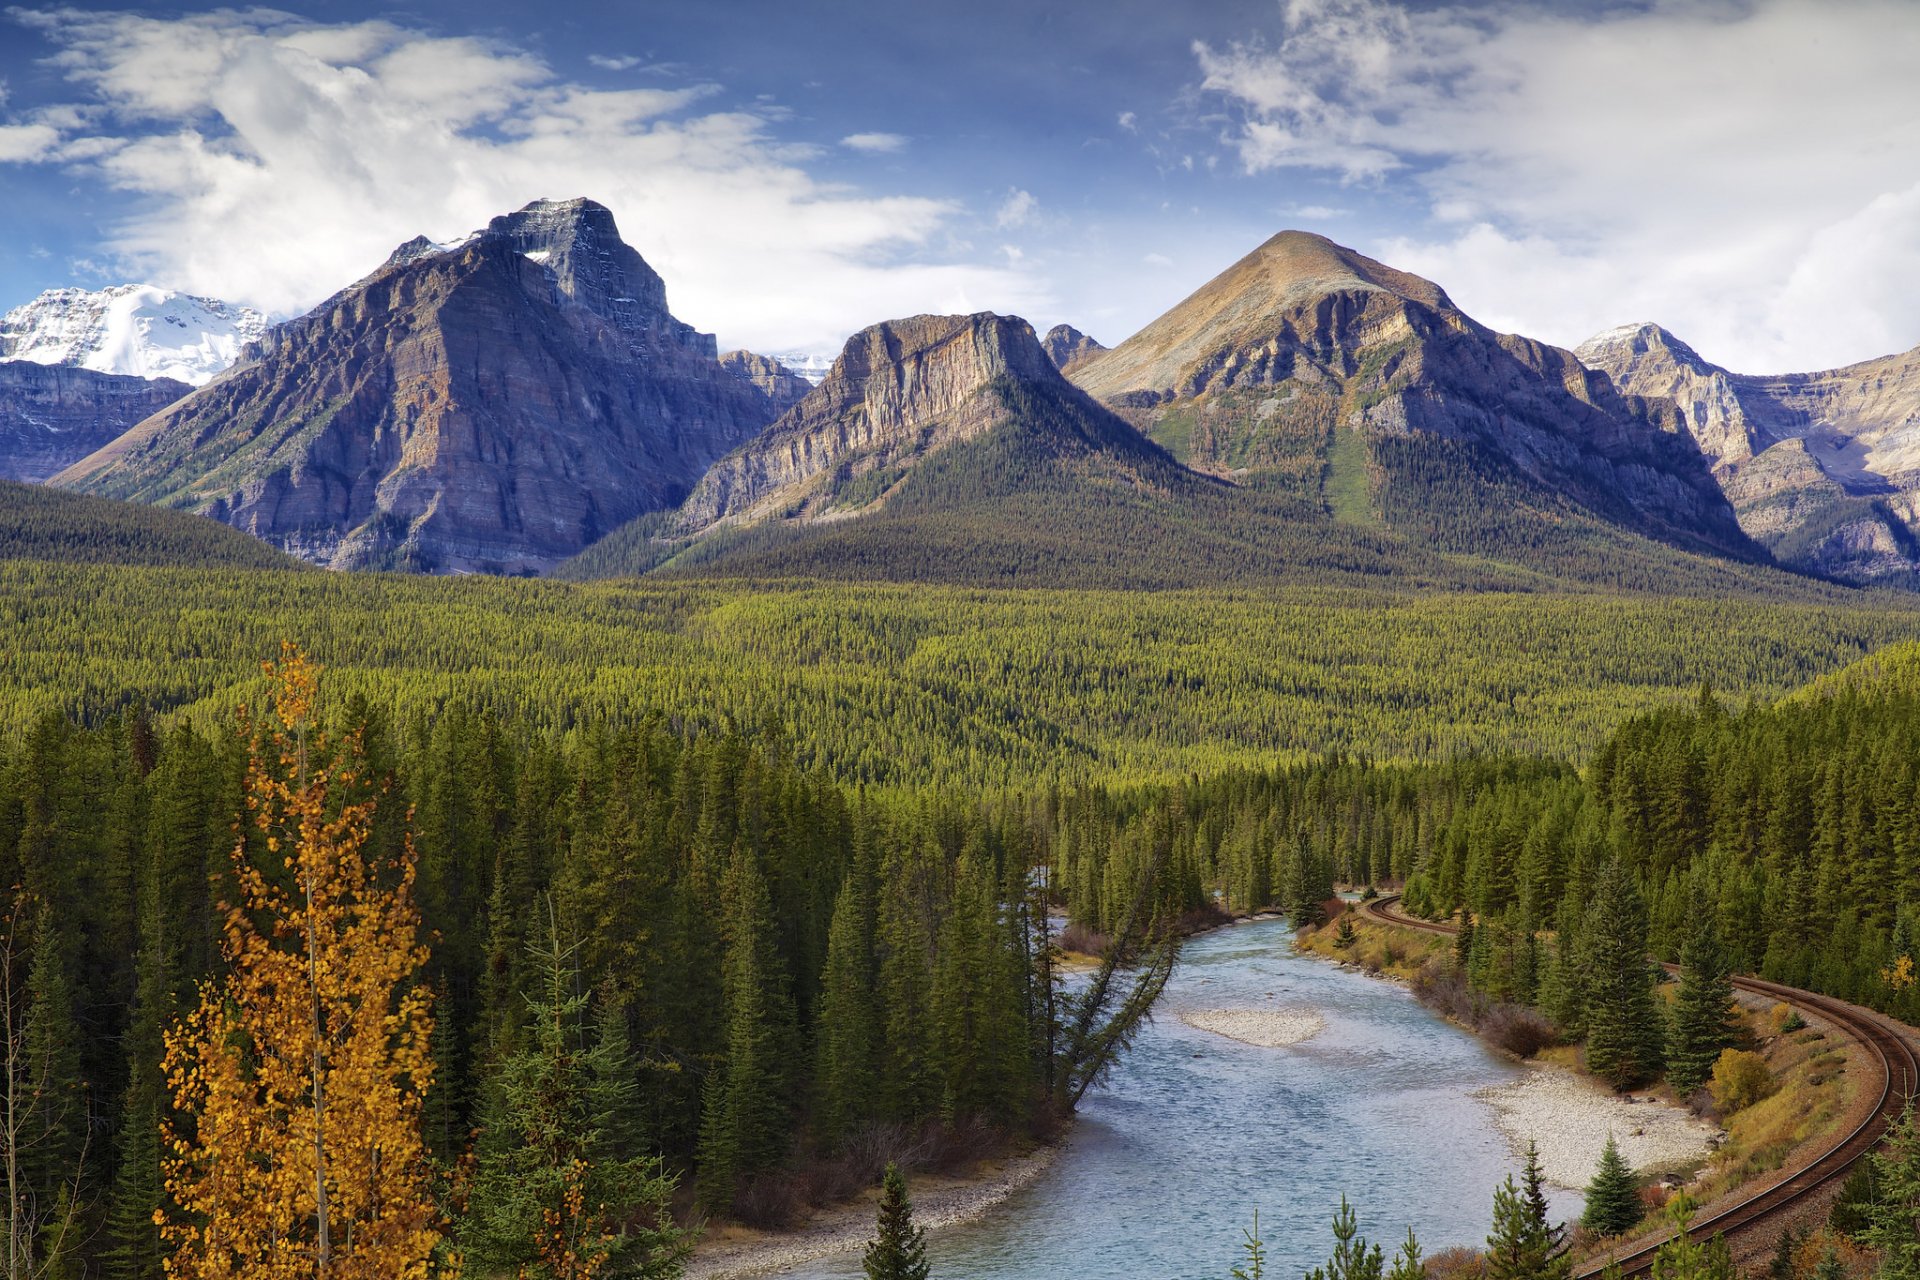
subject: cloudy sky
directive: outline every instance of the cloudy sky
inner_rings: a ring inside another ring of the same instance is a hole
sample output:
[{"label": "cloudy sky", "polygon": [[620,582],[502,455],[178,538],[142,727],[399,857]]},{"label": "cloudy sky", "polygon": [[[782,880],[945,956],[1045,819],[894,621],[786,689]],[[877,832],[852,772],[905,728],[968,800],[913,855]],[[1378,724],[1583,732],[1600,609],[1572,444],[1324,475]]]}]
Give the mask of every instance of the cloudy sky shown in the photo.
[{"label": "cloudy sky", "polygon": [[1395,3],[1390,0],[979,0],[941,7],[848,0],[598,0],[539,8],[490,0],[419,0],[400,11],[343,0],[294,0],[290,9],[7,8],[0,21],[0,306],[56,285],[143,279],[294,314],[367,270],[414,233],[449,238],[539,196],[589,195],[611,205],[626,237],[666,278],[675,312],[734,346],[830,352],[856,327],[910,312],[994,309],[1119,340],[1276,230],[1304,227],[1435,279],[1483,322],[1569,345],[1612,324],[1658,319],[1717,362],[1753,372],[1826,367],[1920,345],[1920,4],[1910,0],[1640,0],[1616,3]]}]

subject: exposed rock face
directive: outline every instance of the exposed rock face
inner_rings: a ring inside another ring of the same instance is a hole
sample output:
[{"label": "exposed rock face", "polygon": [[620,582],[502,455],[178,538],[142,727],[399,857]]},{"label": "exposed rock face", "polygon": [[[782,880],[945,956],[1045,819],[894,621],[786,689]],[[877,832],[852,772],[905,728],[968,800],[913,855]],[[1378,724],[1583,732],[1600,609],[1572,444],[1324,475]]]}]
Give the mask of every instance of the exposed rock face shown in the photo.
[{"label": "exposed rock face", "polygon": [[997,378],[1042,384],[1072,394],[1025,320],[984,313],[967,316],[919,316],[875,325],[852,337],[824,381],[759,437],[715,464],[681,508],[676,530],[690,535],[720,523],[752,523],[774,516],[804,519],[835,517],[879,504],[908,466],[950,445],[981,436],[1007,417],[1002,401],[984,393]]},{"label": "exposed rock face", "polygon": [[0,317],[0,359],[73,366],[97,371],[203,385],[236,361],[247,344],[259,338],[267,326],[265,317],[247,307],[143,284],[127,284],[96,291],[68,288],[52,290]]},{"label": "exposed rock face", "polygon": [[739,379],[757,389],[767,400],[770,418],[776,418],[795,405],[813,389],[814,384],[776,360],[743,349],[721,354],[719,361],[722,367]]},{"label": "exposed rock face", "polygon": [[1577,349],[1583,362],[1608,374],[1624,392],[1676,401],[1683,423],[1699,442],[1746,531],[1788,564],[1854,582],[1909,578],[1920,570],[1920,349],[1825,372],[1760,376],[1735,374],[1706,361],[1659,325],[1640,323],[1603,333]]},{"label": "exposed rock face", "polygon": [[1041,341],[1043,348],[1056,367],[1065,372],[1083,361],[1106,351],[1106,347],[1084,333],[1069,325],[1061,324],[1050,329]]},{"label": "exposed rock face", "polygon": [[193,388],[177,381],[110,374],[77,367],[21,361],[0,361],[0,479],[40,482],[106,444],[137,423],[187,395]]},{"label": "exposed rock face", "polygon": [[1705,361],[1690,347],[1656,324],[1638,324],[1613,329],[1583,342],[1574,353],[1587,367],[1607,372],[1621,391],[1646,397],[1673,401],[1683,423],[1713,467],[1741,463],[1777,441],[1747,414],[1726,371]]},{"label": "exposed rock face", "polygon": [[1280,233],[1118,347],[1074,365],[1071,380],[1140,426],[1192,466],[1225,474],[1259,473],[1352,518],[1400,521],[1417,508],[1419,527],[1435,533],[1484,513],[1460,510],[1481,501],[1435,477],[1441,468],[1466,466],[1583,509],[1601,520],[1688,550],[1752,559],[1762,555],[1742,533],[1691,437],[1679,431],[1672,406],[1630,400],[1564,350],[1485,328],[1459,310],[1440,287],[1311,234]]},{"label": "exposed rock face", "polygon": [[619,236],[609,210],[590,201],[537,202],[452,247],[410,241],[380,269],[301,318],[268,331],[240,367],[60,475],[62,485],[207,513],[313,562],[340,568],[395,567],[437,572],[539,572],[640,513],[675,505],[711,462],[762,428],[773,416],[766,392],[718,363],[713,340],[670,315],[661,278]]}]

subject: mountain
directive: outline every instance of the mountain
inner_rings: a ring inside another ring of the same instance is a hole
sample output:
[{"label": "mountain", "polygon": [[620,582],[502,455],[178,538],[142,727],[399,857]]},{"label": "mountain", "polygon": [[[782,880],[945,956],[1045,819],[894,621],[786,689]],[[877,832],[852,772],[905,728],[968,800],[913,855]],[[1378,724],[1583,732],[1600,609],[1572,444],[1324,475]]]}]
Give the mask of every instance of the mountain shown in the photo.
[{"label": "mountain", "polygon": [[752,386],[765,397],[772,417],[778,417],[796,404],[810,392],[815,384],[776,359],[741,350],[721,354],[718,358],[723,369]]},{"label": "mountain", "polygon": [[293,568],[297,563],[261,541],[200,516],[0,480],[0,560],[27,559],[89,564],[242,568]]},{"label": "mountain", "polygon": [[1072,380],[1196,468],[1291,494],[1351,523],[1386,525],[1449,551],[1497,555],[1536,564],[1549,541],[1569,551],[1584,538],[1606,542],[1619,531],[1689,551],[1754,562],[1766,558],[1741,530],[1692,438],[1677,427],[1672,410],[1619,395],[1610,380],[1584,369],[1570,352],[1487,328],[1460,311],[1440,287],[1313,234],[1283,231],[1119,346],[1073,365]]},{"label": "mountain", "polygon": [[1606,373],[1626,393],[1674,401],[1746,531],[1784,563],[1851,582],[1920,584],[1920,349],[1823,372],[1764,376],[1734,374],[1701,358],[1691,347],[1657,324],[1645,323],[1615,328],[1584,343],[1575,351],[1584,364]]},{"label": "mountain", "polygon": [[601,578],[644,573],[742,578],[809,578],[1138,589],[1276,582],[1514,590],[1585,581],[1646,588],[1745,591],[1791,589],[1777,574],[1691,555],[1604,526],[1571,549],[1545,537],[1532,565],[1447,554],[1381,525],[1340,520],[1279,487],[1243,484],[1193,471],[1063,377],[1024,320],[985,313],[966,316],[920,316],[876,325],[854,336],[821,384],[765,432],[716,463],[678,511],[643,516],[555,570],[563,578]]},{"label": "mountain", "polygon": [[264,315],[237,304],[179,293],[147,284],[127,284],[96,291],[68,288],[51,290],[0,317],[0,359],[76,367],[101,372],[203,385],[238,360],[247,344],[259,339],[268,326]]},{"label": "mountain", "polygon": [[1083,361],[1106,351],[1106,347],[1070,325],[1060,324],[1049,330],[1041,341],[1042,347],[1055,366],[1064,372]]},{"label": "mountain", "polygon": [[774,397],[718,360],[714,340],[671,316],[663,281],[619,235],[610,211],[591,200],[539,201],[450,246],[417,239],[401,246],[381,268],[300,318],[269,330],[242,365],[55,477],[62,486],[206,513],[308,560],[333,567],[517,573],[540,572],[641,513],[675,505],[714,461],[776,417]]},{"label": "mountain", "polygon": [[89,369],[21,361],[0,361],[0,479],[40,482],[106,444],[137,423],[187,395],[193,389],[181,382],[95,372]]}]

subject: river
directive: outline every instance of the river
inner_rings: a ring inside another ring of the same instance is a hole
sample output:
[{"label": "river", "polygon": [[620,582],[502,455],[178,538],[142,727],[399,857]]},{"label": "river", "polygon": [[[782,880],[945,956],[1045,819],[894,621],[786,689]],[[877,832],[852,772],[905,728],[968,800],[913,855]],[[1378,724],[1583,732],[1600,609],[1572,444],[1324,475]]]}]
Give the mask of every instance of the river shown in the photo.
[{"label": "river", "polygon": [[[1521,1069],[1418,1005],[1402,987],[1292,953],[1287,923],[1271,919],[1218,930],[1189,941],[1155,1019],[1105,1086],[1085,1099],[1068,1148],[1048,1172],[977,1222],[930,1234],[929,1255],[937,1280],[1220,1280],[1241,1257],[1237,1246],[1257,1207],[1271,1276],[1295,1276],[1324,1261],[1332,1241],[1328,1223],[1344,1191],[1360,1216],[1362,1233],[1391,1253],[1411,1225],[1428,1254],[1449,1245],[1482,1243],[1489,1226],[1493,1187],[1519,1166],[1476,1091],[1518,1079]],[[1326,1021],[1318,1035],[1285,1049],[1255,1047],[1187,1026],[1179,1011],[1221,1008],[1312,1009]],[[862,1275],[857,1253],[782,1273],[807,1280],[844,1280]],[[1556,1213],[1578,1215],[1578,1195],[1553,1192]]]}]

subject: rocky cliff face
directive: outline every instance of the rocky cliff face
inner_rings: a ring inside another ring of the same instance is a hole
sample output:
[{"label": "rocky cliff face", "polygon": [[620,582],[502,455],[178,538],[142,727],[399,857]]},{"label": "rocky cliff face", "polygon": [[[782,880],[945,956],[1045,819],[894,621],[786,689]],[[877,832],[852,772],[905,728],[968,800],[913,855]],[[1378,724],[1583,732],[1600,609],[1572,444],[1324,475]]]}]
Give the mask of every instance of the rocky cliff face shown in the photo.
[{"label": "rocky cliff face", "polygon": [[815,385],[779,361],[743,349],[719,355],[720,366],[735,377],[754,388],[766,399],[769,419],[779,417],[805,397]]},{"label": "rocky cliff face", "polygon": [[40,482],[105,445],[137,423],[187,395],[193,388],[177,381],[117,375],[70,366],[0,360],[0,479]]},{"label": "rocky cliff face", "polygon": [[1920,570],[1920,349],[1820,373],[1773,375],[1737,375],[1700,358],[1690,347],[1656,324],[1638,324],[1603,333],[1577,349],[1583,362],[1608,374],[1622,390],[1656,402],[1673,400],[1686,427],[1700,444],[1745,530],[1790,565],[1855,582],[1907,579]]},{"label": "rocky cliff face", "polygon": [[826,379],[762,435],[715,464],[681,508],[675,528],[685,535],[722,523],[752,523],[774,516],[804,519],[829,518],[878,504],[912,464],[954,443],[979,437],[1006,418],[1004,405],[986,391],[999,378],[1063,388],[1062,379],[1025,320],[983,313],[969,316],[920,316],[874,325],[851,338]]},{"label": "rocky cliff face", "polygon": [[718,362],[713,341],[670,315],[661,278],[619,236],[610,212],[592,201],[537,202],[451,247],[411,241],[373,274],[301,318],[268,331],[235,370],[64,472],[58,484],[203,512],[314,562],[339,568],[394,567],[436,572],[536,573],[641,513],[675,505],[711,462],[759,430],[773,417],[767,392]]},{"label": "rocky cliff face", "polygon": [[1069,325],[1061,324],[1049,330],[1041,341],[1043,348],[1056,367],[1065,372],[1088,359],[1105,352],[1107,348],[1086,334]]},{"label": "rocky cliff face", "polygon": [[1678,431],[1672,406],[1629,399],[1565,351],[1526,338],[1495,333],[1461,312],[1439,286],[1313,235],[1288,231],[1276,236],[1118,347],[1074,365],[1071,379],[1197,468],[1227,475],[1257,475],[1350,519],[1405,524],[1470,550],[1490,493],[1527,494],[1535,507],[1565,503],[1607,523],[1690,550],[1753,560],[1761,554],[1742,533],[1691,437]]}]

